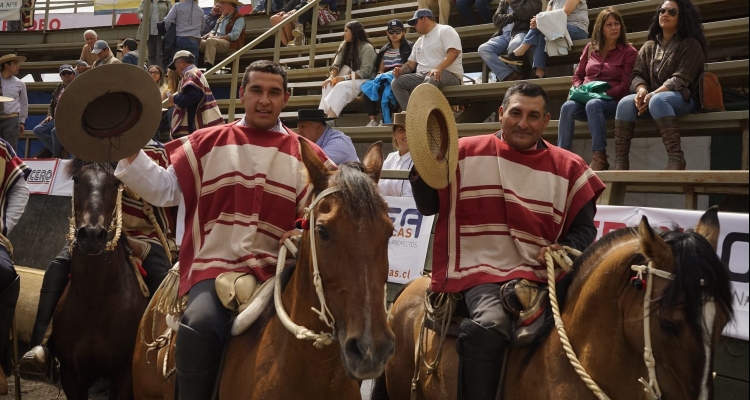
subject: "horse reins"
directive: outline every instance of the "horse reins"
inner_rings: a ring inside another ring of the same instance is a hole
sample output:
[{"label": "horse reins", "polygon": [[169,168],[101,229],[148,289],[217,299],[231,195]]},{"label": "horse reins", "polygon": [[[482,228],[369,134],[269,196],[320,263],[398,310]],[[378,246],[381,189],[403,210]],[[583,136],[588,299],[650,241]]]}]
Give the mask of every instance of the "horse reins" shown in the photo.
[{"label": "horse reins", "polygon": [[[609,398],[587,373],[575,354],[565,331],[563,322],[560,314],[555,287],[554,267],[556,263],[568,272],[573,263],[567,256],[566,252],[578,257],[582,252],[564,245],[562,250],[552,250],[548,247],[544,255],[547,266],[549,297],[557,330],[566,355],[576,372],[595,396],[601,400],[609,400]],[[637,380],[644,386],[644,391],[651,400],[661,400],[661,392],[658,382],[655,367],[656,363],[651,345],[650,322],[650,307],[653,282],[652,276],[656,276],[673,281],[675,275],[654,267],[653,261],[649,261],[648,265],[631,265],[631,269],[637,272],[636,278],[642,282],[644,273],[650,275],[646,281],[646,290],[644,294],[644,360],[650,379],[647,381],[642,377]]]},{"label": "horse reins", "polygon": [[277,314],[283,326],[301,340],[314,340],[313,345],[319,349],[331,344],[335,341],[335,320],[326,304],[318,265],[315,240],[315,223],[313,210],[319,201],[326,196],[339,191],[338,187],[330,187],[319,193],[304,211],[305,219],[308,225],[306,229],[313,229],[309,232],[313,270],[313,282],[317,296],[321,304],[321,309],[311,308],[318,316],[332,331],[331,333],[325,332],[316,333],[305,327],[295,324],[284,309],[281,297],[281,275],[284,269],[287,249],[295,254],[296,248],[290,239],[286,239],[280,250],[277,265],[274,286],[274,301]]},{"label": "horse reins", "polygon": [[[105,251],[112,251],[116,247],[122,232],[122,195],[124,188],[124,184],[120,183],[118,188],[115,207],[108,232],[108,236],[114,229],[114,237],[105,244]],[[76,233],[78,229],[75,222],[75,205],[74,196],[71,194],[72,215],[69,220],[69,231],[66,237],[69,244],[69,251],[72,251],[77,241],[76,238]],[[100,254],[102,252],[95,254],[86,254],[91,256]]]}]

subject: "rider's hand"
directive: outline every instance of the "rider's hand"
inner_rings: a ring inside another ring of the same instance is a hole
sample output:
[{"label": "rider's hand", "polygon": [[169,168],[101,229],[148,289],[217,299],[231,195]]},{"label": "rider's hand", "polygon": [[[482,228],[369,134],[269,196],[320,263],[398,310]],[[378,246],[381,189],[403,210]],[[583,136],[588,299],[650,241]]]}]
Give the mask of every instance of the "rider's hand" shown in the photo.
[{"label": "rider's hand", "polygon": [[284,245],[284,243],[285,239],[289,238],[295,245],[298,245],[300,237],[301,237],[302,233],[303,232],[297,229],[292,229],[294,230],[287,231],[282,234],[279,240],[280,247]]},{"label": "rider's hand", "polygon": [[546,262],[544,256],[545,252],[548,247],[553,251],[560,250],[562,249],[562,246],[558,244],[554,243],[555,244],[551,244],[547,247],[544,247],[540,248],[537,254],[536,259],[540,264],[541,265],[545,266]]}]

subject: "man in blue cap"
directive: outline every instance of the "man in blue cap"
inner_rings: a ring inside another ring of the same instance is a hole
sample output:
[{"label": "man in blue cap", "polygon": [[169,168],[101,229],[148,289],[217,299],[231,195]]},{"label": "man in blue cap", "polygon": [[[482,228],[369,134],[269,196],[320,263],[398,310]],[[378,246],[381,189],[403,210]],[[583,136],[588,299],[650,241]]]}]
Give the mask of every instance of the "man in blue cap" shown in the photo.
[{"label": "man in blue cap", "polygon": [[416,31],[422,35],[413,46],[408,62],[401,67],[394,68],[393,73],[395,77],[391,84],[392,90],[402,110],[406,110],[410,94],[414,88],[423,83],[429,83],[441,89],[446,86],[460,85],[463,77],[462,54],[462,47],[460,37],[453,27],[437,23],[433,14],[429,9],[419,9],[415,13],[413,18],[407,21],[408,25],[414,27]]},{"label": "man in blue cap", "polygon": [[75,79],[76,75],[72,65],[64,64],[59,67],[59,74],[62,82],[58,86],[53,93],[51,101],[49,105],[46,118],[36,126],[33,130],[34,135],[44,144],[45,148],[51,152],[53,157],[60,158],[63,148],[57,137],[54,123],[55,111],[60,98],[69,84]]}]

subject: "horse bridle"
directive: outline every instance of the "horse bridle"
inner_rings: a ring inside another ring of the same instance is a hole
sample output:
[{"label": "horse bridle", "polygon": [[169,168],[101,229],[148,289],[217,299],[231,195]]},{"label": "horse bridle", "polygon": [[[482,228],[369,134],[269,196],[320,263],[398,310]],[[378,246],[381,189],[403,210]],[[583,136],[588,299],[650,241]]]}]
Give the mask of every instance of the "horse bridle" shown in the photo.
[{"label": "horse bridle", "polygon": [[333,331],[316,333],[303,326],[295,324],[285,311],[281,297],[281,275],[284,269],[287,249],[296,255],[296,248],[290,239],[286,239],[280,250],[277,265],[274,286],[274,301],[277,314],[284,327],[295,335],[296,339],[307,340],[314,340],[313,345],[319,349],[331,344],[335,341],[335,320],[326,304],[318,264],[314,231],[315,223],[313,210],[320,200],[327,196],[340,190],[336,187],[330,187],[319,193],[304,211],[305,220],[308,229],[312,228],[309,234],[312,257],[313,273],[313,283],[321,306],[319,310],[313,307],[312,311]]},{"label": "horse bridle", "polygon": [[[118,187],[115,206],[107,233],[108,236],[114,229],[114,235],[111,240],[107,241],[103,250],[95,254],[86,254],[90,256],[95,256],[100,254],[104,251],[112,251],[116,247],[122,232],[122,195],[125,187],[123,183],[120,183]],[[69,244],[69,250],[71,253],[77,242],[76,233],[80,227],[76,226],[75,219],[75,203],[74,196],[71,195],[72,216],[69,219],[69,230],[66,238]]]}]

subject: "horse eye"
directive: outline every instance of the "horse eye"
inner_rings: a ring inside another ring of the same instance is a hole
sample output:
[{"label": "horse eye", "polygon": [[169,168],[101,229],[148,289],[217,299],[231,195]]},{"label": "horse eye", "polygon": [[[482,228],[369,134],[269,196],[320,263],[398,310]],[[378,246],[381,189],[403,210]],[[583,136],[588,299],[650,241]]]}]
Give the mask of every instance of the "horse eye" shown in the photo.
[{"label": "horse eye", "polygon": [[661,329],[663,330],[667,333],[671,335],[676,337],[679,336],[680,332],[680,327],[678,323],[674,321],[662,319],[659,321]]},{"label": "horse eye", "polygon": [[324,226],[320,225],[319,224],[316,228],[316,231],[321,239],[324,240],[330,240],[330,238],[329,234]]}]

